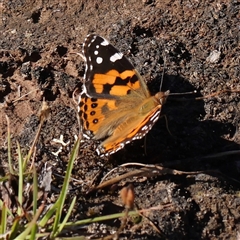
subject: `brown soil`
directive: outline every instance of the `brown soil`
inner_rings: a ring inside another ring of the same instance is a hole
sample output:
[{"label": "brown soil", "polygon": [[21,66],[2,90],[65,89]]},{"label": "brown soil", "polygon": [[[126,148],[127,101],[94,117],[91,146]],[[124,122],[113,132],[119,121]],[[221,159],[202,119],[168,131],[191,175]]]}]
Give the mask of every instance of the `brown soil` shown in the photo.
[{"label": "brown soil", "polygon": [[[157,93],[164,69],[163,89],[179,93],[196,90],[197,94],[170,96],[163,110],[171,134],[168,132],[164,118],[160,119],[145,139],[147,155],[144,154],[144,139],[133,142],[117,153],[111,156],[107,165],[103,166],[108,158],[102,159],[97,156],[92,142],[84,142],[73,171],[73,178],[81,180],[80,182],[73,181],[69,197],[78,196],[76,211],[71,220],[86,218],[90,211],[100,215],[123,211],[118,194],[119,189],[130,182],[134,185],[137,206],[144,209],[169,203],[173,205],[169,208],[147,212],[147,217],[163,234],[158,233],[146,218],[134,226],[130,221],[121,235],[122,239],[219,239],[237,239],[237,235],[240,231],[240,162],[239,158],[240,130],[239,126],[240,116],[239,90],[240,86],[240,47],[239,38],[240,4],[236,0],[198,1],[123,0],[119,1],[71,1],[56,0],[46,1],[23,0],[0,2],[1,19],[0,54],[0,143],[1,165],[6,167],[7,157],[7,131],[5,115],[10,119],[13,144],[18,140],[22,148],[27,150],[35,137],[39,122],[38,114],[44,97],[51,109],[49,118],[44,125],[37,146],[36,164],[40,167],[45,161],[52,165],[54,179],[49,197],[58,196],[57,186],[60,190],[69,154],[79,130],[75,104],[72,98],[72,94],[76,86],[80,87],[85,65],[81,59],[75,52],[80,52],[85,36],[92,31],[106,38],[126,55],[145,78],[152,93]],[[103,175],[114,167],[126,162],[138,162],[148,164],[156,164],[184,171],[200,171],[219,170],[219,173],[210,173],[178,176],[169,174],[160,177],[128,179],[121,183],[112,191],[103,191],[85,196],[91,181],[101,169]],[[97,233],[101,236],[119,227],[120,221],[101,224],[94,224],[82,230],[81,234],[86,235]],[[52,153],[58,150],[60,145],[53,142],[54,138],[59,139],[62,134],[64,142],[71,141],[56,157]],[[204,96],[224,89],[229,91],[204,100],[195,100],[196,96]],[[216,59],[210,56],[215,52]]]}]

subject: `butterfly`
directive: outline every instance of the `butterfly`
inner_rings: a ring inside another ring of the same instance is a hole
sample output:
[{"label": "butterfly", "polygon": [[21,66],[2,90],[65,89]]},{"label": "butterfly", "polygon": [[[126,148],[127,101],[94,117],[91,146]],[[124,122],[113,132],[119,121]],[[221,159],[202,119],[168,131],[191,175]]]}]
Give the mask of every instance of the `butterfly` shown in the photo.
[{"label": "butterfly", "polygon": [[80,118],[81,128],[84,137],[101,141],[96,150],[99,156],[107,156],[116,152],[121,149],[127,144],[136,139],[141,139],[147,134],[159,117],[161,109],[170,91],[163,92],[159,92],[152,96],[149,91],[146,84],[143,79],[127,58],[113,46],[104,38],[94,34],[88,34],[83,45],[83,57],[86,63],[82,92],[80,93],[78,109]]}]

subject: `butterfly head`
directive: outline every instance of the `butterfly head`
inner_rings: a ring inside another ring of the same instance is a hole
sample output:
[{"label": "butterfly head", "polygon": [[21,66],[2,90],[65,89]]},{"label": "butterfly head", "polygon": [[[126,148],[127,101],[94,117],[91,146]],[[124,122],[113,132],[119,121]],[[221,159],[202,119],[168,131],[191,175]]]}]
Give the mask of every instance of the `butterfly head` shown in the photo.
[{"label": "butterfly head", "polygon": [[168,95],[169,97],[170,91],[169,90],[164,92],[159,92],[155,94],[155,98],[158,99],[158,100],[160,104],[161,105],[162,105],[166,102]]}]

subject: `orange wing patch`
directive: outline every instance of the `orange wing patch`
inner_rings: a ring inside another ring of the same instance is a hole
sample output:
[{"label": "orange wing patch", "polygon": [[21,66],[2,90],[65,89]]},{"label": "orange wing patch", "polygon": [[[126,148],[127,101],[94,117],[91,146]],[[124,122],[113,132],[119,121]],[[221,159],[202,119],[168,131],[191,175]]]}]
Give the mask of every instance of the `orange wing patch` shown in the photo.
[{"label": "orange wing patch", "polygon": [[128,86],[112,86],[110,92],[108,92],[112,95],[122,96],[126,96],[128,94],[129,88]]},{"label": "orange wing patch", "polygon": [[126,70],[121,73],[120,73],[116,70],[111,70],[106,73],[102,74],[94,74],[92,82],[95,92],[99,94],[106,93],[106,89],[108,94],[118,96],[124,96],[128,94],[130,89],[131,90],[136,90],[140,88],[140,82],[136,73],[135,70]]}]

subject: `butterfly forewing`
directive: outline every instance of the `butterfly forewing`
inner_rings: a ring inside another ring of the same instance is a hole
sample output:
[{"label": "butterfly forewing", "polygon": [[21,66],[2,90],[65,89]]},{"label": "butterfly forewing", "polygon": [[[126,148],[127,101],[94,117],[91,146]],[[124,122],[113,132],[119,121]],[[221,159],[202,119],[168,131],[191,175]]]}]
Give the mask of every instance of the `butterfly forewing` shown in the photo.
[{"label": "butterfly forewing", "polygon": [[140,77],[138,73],[133,66],[124,55],[120,52],[114,47],[105,39],[99,36],[89,34],[86,39],[83,48],[83,52],[86,61],[85,82],[87,93],[90,97],[105,98],[113,98],[117,96],[125,96],[130,94],[134,91],[138,91],[142,95],[148,97],[150,95],[146,86],[144,82]]}]

